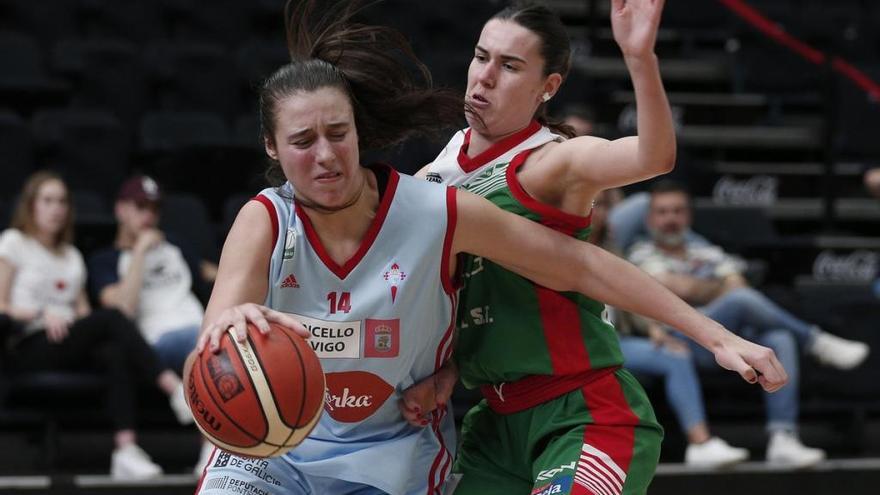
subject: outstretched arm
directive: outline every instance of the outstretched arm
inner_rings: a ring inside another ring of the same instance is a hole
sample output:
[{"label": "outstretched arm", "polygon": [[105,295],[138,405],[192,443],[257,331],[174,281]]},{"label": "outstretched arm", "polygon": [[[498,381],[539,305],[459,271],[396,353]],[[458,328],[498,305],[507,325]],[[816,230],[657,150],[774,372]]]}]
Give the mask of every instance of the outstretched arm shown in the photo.
[{"label": "outstretched arm", "polygon": [[452,252],[467,252],[491,259],[540,284],[555,290],[577,292],[619,308],[646,316],[678,329],[712,352],[721,366],[738,372],[746,380],[752,383],[759,381],[766,390],[773,391],[782,386],[788,377],[772,350],[751,343],[733,334],[717,323],[701,314],[645,273],[626,261],[591,244],[577,240],[500,209],[483,198],[459,191],[457,195],[459,215]]},{"label": "outstretched arm", "polygon": [[310,335],[299,322],[287,315],[262,306],[268,292],[268,271],[272,248],[272,228],[265,207],[257,201],[250,201],[240,211],[225,241],[213,290],[205,312],[201,333],[196,348],[199,353],[206,347],[213,351],[219,348],[219,338],[232,326],[239,340],[245,340],[247,323],[253,323],[264,332],[269,331],[269,322],[275,322],[295,330],[304,337]]},{"label": "outstretched arm", "polygon": [[571,183],[585,184],[595,194],[601,190],[633,183],[668,172],[674,167],[676,150],[675,131],[667,97],[660,75],[658,59],[654,52],[655,43],[664,4],[664,0],[611,0],[611,20],[614,37],[621,50],[633,84],[637,109],[637,135],[611,141],[589,136],[578,137],[564,142],[548,150],[541,166],[556,170],[566,170],[564,177]]}]

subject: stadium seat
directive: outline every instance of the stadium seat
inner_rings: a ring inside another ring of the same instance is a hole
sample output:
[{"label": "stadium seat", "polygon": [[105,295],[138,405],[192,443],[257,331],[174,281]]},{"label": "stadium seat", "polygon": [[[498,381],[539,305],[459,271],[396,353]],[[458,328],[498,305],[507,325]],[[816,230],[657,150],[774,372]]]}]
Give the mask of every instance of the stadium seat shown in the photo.
[{"label": "stadium seat", "polygon": [[47,74],[42,53],[36,40],[27,35],[9,31],[0,31],[0,65],[3,69],[0,73],[0,99],[4,104],[22,111],[31,112],[33,107],[43,104],[56,103],[64,99],[69,89],[63,82],[50,78]]},{"label": "stadium seat", "polygon": [[41,161],[49,168],[59,172],[73,190],[91,190],[112,197],[129,170],[129,142],[125,129],[114,115],[104,111],[71,109],[69,110],[48,110],[37,113],[33,119],[32,128]]},{"label": "stadium seat", "polygon": [[215,261],[219,260],[219,244],[206,206],[198,196],[186,193],[168,193],[163,196],[162,213],[160,224],[161,229],[175,238],[186,242],[196,250],[201,259]]},{"label": "stadium seat", "polygon": [[53,48],[52,59],[55,70],[72,78],[76,84],[76,89],[71,102],[72,106],[87,108],[98,108],[111,111],[122,121],[130,126],[148,105],[148,89],[145,77],[141,53],[131,42],[120,40],[100,39],[88,40],[77,39],[60,41]]},{"label": "stadium seat", "polygon": [[231,62],[231,56],[222,45],[207,43],[185,43],[157,42],[148,47],[145,54],[145,61],[150,70],[149,77],[156,86],[156,95],[159,107],[165,110],[178,111],[210,111],[230,117],[238,110],[240,99],[240,91],[234,66]]},{"label": "stadium seat", "polygon": [[0,181],[0,196],[10,197],[18,192],[26,179],[33,172],[34,166],[33,145],[29,129],[25,122],[16,114],[11,112],[0,111],[0,150],[2,177]]}]

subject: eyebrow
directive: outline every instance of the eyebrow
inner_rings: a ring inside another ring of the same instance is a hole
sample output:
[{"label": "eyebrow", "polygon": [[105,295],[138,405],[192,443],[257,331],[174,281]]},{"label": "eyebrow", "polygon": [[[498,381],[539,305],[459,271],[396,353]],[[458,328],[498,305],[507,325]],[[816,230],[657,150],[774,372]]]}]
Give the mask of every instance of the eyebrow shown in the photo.
[{"label": "eyebrow", "polygon": [[[288,139],[292,139],[300,137],[309,133],[314,130],[311,127],[303,129],[294,132],[288,136]],[[348,128],[350,122],[346,122],[336,122],[330,124],[326,127],[332,130],[337,130],[341,128]]]},{"label": "eyebrow", "polygon": [[[509,55],[501,54],[500,57],[503,61],[515,61],[519,62],[523,64],[529,63],[524,59],[513,55]],[[476,44],[476,50],[489,54],[488,50]]]}]

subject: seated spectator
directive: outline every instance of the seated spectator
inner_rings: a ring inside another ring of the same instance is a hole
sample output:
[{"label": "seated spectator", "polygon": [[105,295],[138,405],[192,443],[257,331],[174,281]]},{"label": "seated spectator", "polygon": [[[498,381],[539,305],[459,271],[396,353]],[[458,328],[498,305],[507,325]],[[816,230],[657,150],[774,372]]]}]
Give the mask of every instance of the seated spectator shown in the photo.
[{"label": "seated spectator", "polygon": [[[799,319],[750,286],[741,274],[744,264],[713,245],[689,242],[686,234],[691,226],[690,198],[686,190],[678,184],[670,181],[661,181],[654,185],[651,192],[647,222],[652,239],[634,245],[629,258],[687,302],[700,307],[704,314],[744,337],[774,349],[789,376],[789,384],[773,394],[766,394],[767,429],[770,436],[766,456],[769,462],[794,467],[804,467],[816,464],[825,458],[824,450],[803,446],[797,435],[797,421],[799,402],[799,347],[816,357],[821,363],[840,369],[851,369],[864,362],[870,348],[864,343],[842,339]],[[690,346],[698,366],[707,367],[714,365],[713,357],[698,346]]]},{"label": "seated spectator", "polygon": [[867,190],[870,194],[876,198],[880,198],[880,168],[871,168],[866,171],[863,177],[864,183]]},{"label": "seated spectator", "polygon": [[[624,366],[637,374],[663,378],[667,400],[674,412],[681,428],[689,441],[685,453],[685,463],[690,466],[705,468],[727,467],[746,460],[749,456],[747,449],[732,447],[721,438],[711,436],[707,422],[699,380],[691,354],[686,344],[668,333],[659,323],[609,307],[615,328],[620,332],[620,344],[624,357]],[[607,222],[608,211],[623,198],[619,189],[605,190],[598,195],[594,203],[591,216],[592,231],[590,241],[614,252],[613,234]]]},{"label": "seated spectator", "polygon": [[[118,226],[114,245],[98,251],[90,257],[89,264],[91,287],[103,307],[117,309],[136,322],[145,340],[152,345],[163,368],[173,370],[180,377],[186,358],[195,346],[204,314],[203,307],[193,290],[204,285],[199,274],[199,262],[193,257],[187,255],[158,229],[162,195],[157,183],[150,177],[138,175],[127,179],[119,190],[114,210]],[[205,441],[197,468],[200,473],[210,454],[210,445]]]},{"label": "seated spectator", "polygon": [[6,337],[0,349],[8,351],[3,359],[10,373],[74,370],[94,370],[104,373],[109,384],[106,393],[107,412],[113,423],[115,448],[111,457],[111,474],[118,479],[135,479],[159,475],[162,471],[136,443],[135,424],[135,393],[139,382],[156,383],[170,398],[172,408],[178,417],[192,419],[184,399],[181,381],[173,372],[161,368],[153,351],[130,321],[116,310],[92,311],[85,293],[86,268],[80,252],[72,244],[73,214],[66,185],[56,174],[39,171],[26,182],[17,205],[11,227],[0,234],[0,313],[8,315]]}]

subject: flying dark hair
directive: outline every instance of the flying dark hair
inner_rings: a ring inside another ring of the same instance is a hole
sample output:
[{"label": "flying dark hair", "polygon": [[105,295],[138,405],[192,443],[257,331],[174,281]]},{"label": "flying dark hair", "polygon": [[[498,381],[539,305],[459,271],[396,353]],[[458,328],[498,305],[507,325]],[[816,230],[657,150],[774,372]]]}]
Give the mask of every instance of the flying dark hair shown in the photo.
[{"label": "flying dark hair", "polygon": [[[490,20],[505,20],[513,22],[529,30],[539,37],[541,43],[540,52],[544,61],[543,76],[547,76],[554,73],[559,73],[565,82],[571,67],[571,49],[569,36],[564,25],[559,16],[545,6],[528,0],[516,1],[493,16]],[[547,103],[540,103],[534,118],[555,132],[571,138],[576,136],[575,129],[559,120],[551,119],[547,113]]]},{"label": "flying dark hair", "polygon": [[448,89],[435,88],[429,71],[417,57],[405,37],[390,27],[361,24],[354,19],[356,15],[374,2],[366,3],[360,0],[321,2],[320,14],[315,0],[288,0],[285,6],[285,24],[289,50],[292,62],[280,68],[265,81],[260,92],[260,107],[263,139],[271,139],[274,135],[278,102],[299,92],[310,92],[326,87],[338,88],[350,98],[361,150],[377,150],[391,147],[417,136],[430,136],[454,128],[461,128],[464,96]]}]

